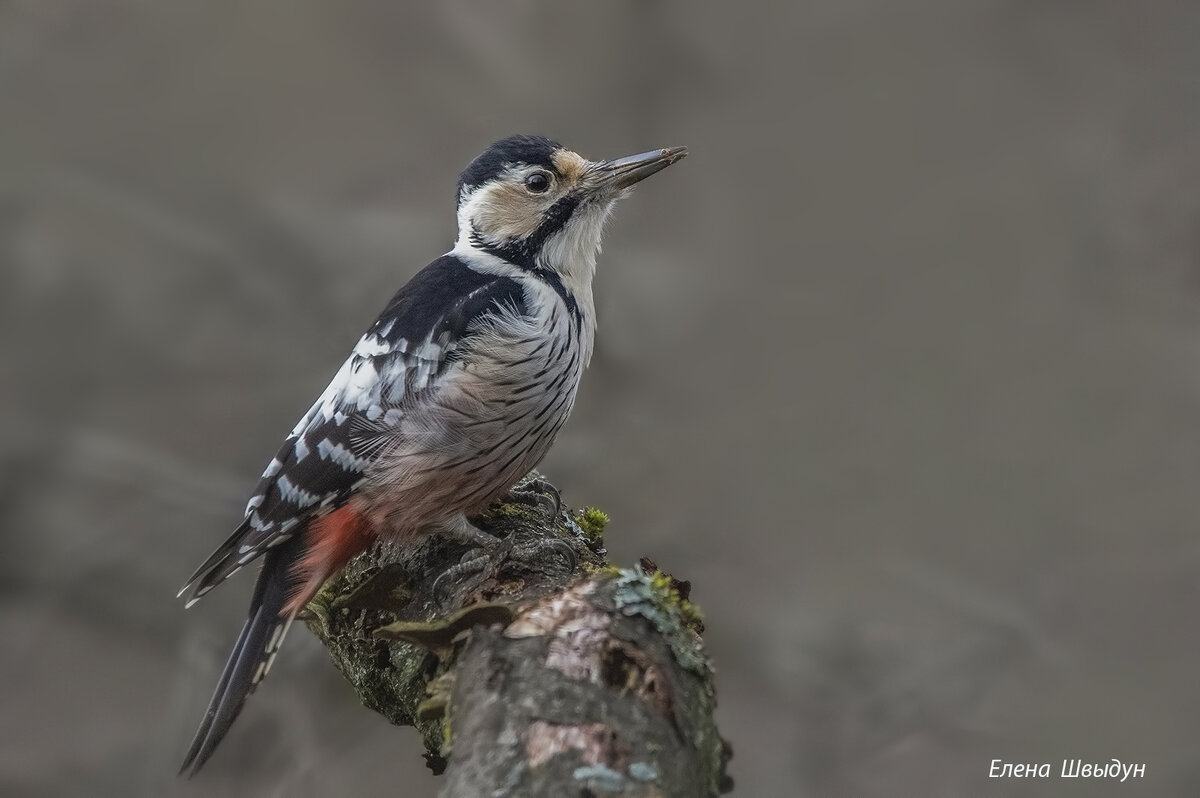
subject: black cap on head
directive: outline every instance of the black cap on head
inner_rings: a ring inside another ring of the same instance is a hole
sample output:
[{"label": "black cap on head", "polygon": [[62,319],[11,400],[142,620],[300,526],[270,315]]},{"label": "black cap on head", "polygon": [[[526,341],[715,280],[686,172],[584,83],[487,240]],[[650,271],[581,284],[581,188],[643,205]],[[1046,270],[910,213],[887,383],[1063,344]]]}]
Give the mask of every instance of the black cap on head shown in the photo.
[{"label": "black cap on head", "polygon": [[550,157],[555,150],[562,149],[562,145],[543,136],[515,135],[495,142],[476,158],[471,163],[459,176],[456,201],[461,201],[464,186],[477,187],[500,174],[509,165],[517,163],[542,166],[553,171],[554,165]]}]

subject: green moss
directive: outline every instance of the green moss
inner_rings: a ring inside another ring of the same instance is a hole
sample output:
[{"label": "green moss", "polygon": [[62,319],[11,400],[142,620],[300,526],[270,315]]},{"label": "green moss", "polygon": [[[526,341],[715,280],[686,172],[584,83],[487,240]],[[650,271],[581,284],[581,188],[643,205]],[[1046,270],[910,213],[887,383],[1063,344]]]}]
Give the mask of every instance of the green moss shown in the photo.
[{"label": "green moss", "polygon": [[698,605],[683,597],[676,586],[676,581],[669,575],[658,570],[650,578],[654,589],[664,602],[677,610],[685,625],[698,633],[703,632],[703,614]]},{"label": "green moss", "polygon": [[596,507],[585,507],[577,513],[575,520],[583,533],[590,546],[603,544],[603,533],[610,520],[608,514]]},{"label": "green moss", "polygon": [[605,579],[615,579],[620,576],[621,570],[615,566],[606,563],[596,564],[586,561],[580,562],[580,569],[585,573],[589,575]]},{"label": "green moss", "polygon": [[530,522],[540,522],[541,519],[536,508],[512,502],[493,505],[488,509],[484,516],[486,520],[494,524],[501,521]]}]

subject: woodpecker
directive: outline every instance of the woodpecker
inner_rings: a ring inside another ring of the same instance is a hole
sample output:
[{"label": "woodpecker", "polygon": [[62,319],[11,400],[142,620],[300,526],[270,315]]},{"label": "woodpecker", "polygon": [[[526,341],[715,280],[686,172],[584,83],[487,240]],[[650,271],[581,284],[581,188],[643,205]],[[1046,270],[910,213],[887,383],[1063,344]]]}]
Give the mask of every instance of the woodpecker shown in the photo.
[{"label": "woodpecker", "polygon": [[271,665],[291,622],[327,579],[378,538],[405,540],[424,534],[445,534],[486,546],[496,540],[467,519],[503,495],[542,460],[571,411],[582,374],[591,357],[596,326],[592,284],[603,227],[614,206],[638,182],[687,156],[684,146],[593,162],[544,137],[521,135],[494,142],[461,173],[457,187],[458,236],[454,248],[425,267],[397,291],[266,468],[239,525],[186,582],[187,607],[243,567],[262,558],[248,613],[180,772],[194,775],[208,760]]}]

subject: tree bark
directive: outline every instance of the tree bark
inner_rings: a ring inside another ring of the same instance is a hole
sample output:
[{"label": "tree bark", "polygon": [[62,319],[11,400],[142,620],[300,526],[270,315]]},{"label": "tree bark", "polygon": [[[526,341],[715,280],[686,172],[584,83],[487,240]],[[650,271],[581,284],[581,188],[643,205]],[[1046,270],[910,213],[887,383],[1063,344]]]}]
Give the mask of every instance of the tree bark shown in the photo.
[{"label": "tree bark", "polygon": [[475,522],[503,541],[480,574],[465,567],[438,582],[438,576],[471,554],[467,545],[433,535],[410,545],[382,544],[355,559],[309,603],[307,622],[366,706],[400,725],[413,725],[424,737],[427,765],[446,776],[443,796],[711,796],[732,787],[724,768],[731,753],[715,729],[712,669],[701,643],[700,613],[688,599],[689,586],[662,573],[647,559],[632,569],[614,569],[605,561],[602,512],[555,510],[557,491],[533,474],[510,499],[493,506]]}]

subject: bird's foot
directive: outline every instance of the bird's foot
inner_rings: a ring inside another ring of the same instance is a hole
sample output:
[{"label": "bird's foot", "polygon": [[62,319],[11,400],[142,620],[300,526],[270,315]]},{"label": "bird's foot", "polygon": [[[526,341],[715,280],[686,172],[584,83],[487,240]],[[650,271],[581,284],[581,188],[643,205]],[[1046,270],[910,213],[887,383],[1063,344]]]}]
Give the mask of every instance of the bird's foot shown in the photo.
[{"label": "bird's foot", "polygon": [[559,490],[553,485],[539,476],[534,476],[520,483],[508,492],[505,498],[508,502],[541,508],[546,516],[551,520],[556,519],[562,511],[562,499]]},{"label": "bird's foot", "polygon": [[575,551],[569,544],[554,537],[515,532],[501,539],[487,533],[462,518],[446,528],[445,532],[454,538],[471,543],[474,547],[465,553],[459,563],[449,567],[438,576],[432,587],[432,595],[439,604],[450,591],[450,587],[466,579],[470,580],[465,592],[470,592],[487,580],[498,577],[508,568],[515,566],[529,567],[540,562],[549,554],[556,554],[564,559],[568,572],[575,570],[577,562]]}]

